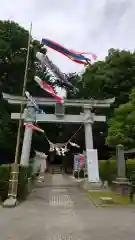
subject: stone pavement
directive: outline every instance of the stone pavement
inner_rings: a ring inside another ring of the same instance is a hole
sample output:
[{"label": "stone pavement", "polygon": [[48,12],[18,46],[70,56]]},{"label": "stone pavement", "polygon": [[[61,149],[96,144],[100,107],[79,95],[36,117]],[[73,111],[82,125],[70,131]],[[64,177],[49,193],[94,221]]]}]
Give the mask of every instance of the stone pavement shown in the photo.
[{"label": "stone pavement", "polygon": [[135,211],[134,207],[125,209],[121,208],[95,208],[90,201],[86,198],[85,194],[78,189],[72,179],[67,176],[57,175],[46,175],[45,182],[39,185],[31,194],[26,201],[15,208],[11,209],[0,208],[0,239],[3,240],[135,240]]}]

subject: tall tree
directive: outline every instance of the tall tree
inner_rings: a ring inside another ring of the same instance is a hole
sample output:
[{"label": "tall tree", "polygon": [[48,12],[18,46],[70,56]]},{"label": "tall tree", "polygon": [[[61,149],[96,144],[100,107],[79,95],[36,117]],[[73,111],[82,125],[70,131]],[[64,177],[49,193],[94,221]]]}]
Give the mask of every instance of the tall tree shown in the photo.
[{"label": "tall tree", "polygon": [[130,98],[129,102],[126,103],[121,105],[117,108],[115,109],[114,113],[114,117],[110,119],[109,124],[109,126],[108,135],[106,139],[106,143],[111,147],[116,147],[117,144],[122,144],[126,147],[124,148],[131,148],[135,146],[135,88],[134,88],[131,93],[129,98]]},{"label": "tall tree", "polygon": [[[27,50],[28,40],[28,31],[27,31],[16,23],[11,21],[0,21],[0,87],[1,93],[3,92],[11,94],[20,95],[22,92],[23,83],[25,67]],[[8,155],[12,159],[14,151],[16,140],[17,127],[17,123],[14,123],[10,118],[10,114],[13,108],[13,106],[8,105],[2,98],[2,95],[0,95],[0,150],[1,154]],[[30,55],[28,72],[27,83],[27,88],[33,95],[38,96],[48,96],[34,81],[33,79],[36,73],[36,68],[35,64],[36,58],[35,53],[40,47],[39,42],[32,39],[32,45],[30,51]],[[45,72],[44,77],[48,82],[50,76]],[[14,111],[15,110],[19,111],[19,107],[14,106]]]},{"label": "tall tree", "polygon": [[116,99],[115,103],[115,107],[119,105],[119,104],[126,103],[128,100],[129,94],[131,90],[135,85],[135,53],[131,53],[128,51],[121,51],[116,49],[110,49],[107,56],[104,61],[99,61],[95,63],[91,66],[86,68],[85,72],[82,76],[82,80],[80,86],[81,97],[90,98],[95,98],[99,99],[106,98],[110,98],[115,97]]},{"label": "tall tree", "polygon": [[[135,53],[131,53],[128,51],[121,51],[117,49],[110,49],[107,57],[103,61],[99,61],[88,67],[85,70],[81,77],[80,81],[78,82],[78,86],[80,90],[80,98],[93,98],[98,99],[111,98],[115,97],[115,103],[111,107],[111,108],[106,110],[102,109],[102,113],[106,114],[108,119],[117,113],[112,110],[122,104],[126,103],[129,99],[129,94],[135,85]],[[107,125],[101,124],[95,124],[93,128],[94,132],[98,139],[102,139],[101,140],[100,145],[105,145],[105,139],[107,135]],[[107,139],[109,146],[116,146],[112,141],[114,136],[114,142],[116,141],[115,130],[121,135],[119,137],[116,133],[118,139],[121,138],[122,134],[119,130],[118,126],[114,124],[111,125],[116,129],[109,128],[109,135]],[[126,138],[126,143],[122,142],[126,145],[129,145],[129,142],[132,139]],[[128,109],[129,103],[126,108],[126,105],[124,108]],[[102,138],[100,132],[103,132]],[[98,113],[97,109],[94,111]],[[96,141],[96,145],[98,145],[97,140]],[[111,135],[113,130],[113,136]],[[110,121],[115,121],[114,119]]]}]

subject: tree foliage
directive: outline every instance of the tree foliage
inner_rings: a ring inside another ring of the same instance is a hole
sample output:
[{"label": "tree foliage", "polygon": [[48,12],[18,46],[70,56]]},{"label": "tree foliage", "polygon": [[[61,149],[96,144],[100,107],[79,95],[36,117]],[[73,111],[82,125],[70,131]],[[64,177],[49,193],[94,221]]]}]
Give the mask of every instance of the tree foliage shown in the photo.
[{"label": "tree foliage", "polygon": [[112,147],[116,147],[117,144],[122,144],[126,147],[124,148],[131,148],[135,146],[135,88],[134,88],[131,93],[130,96],[130,100],[126,103],[121,105],[117,108],[115,109],[114,113],[114,117],[110,119],[109,124],[108,137],[107,135],[106,142],[107,144]]},{"label": "tree foliage", "polygon": [[[10,114],[13,109],[19,111],[19,107],[16,106],[14,107],[5,102],[2,97],[2,92],[17,95],[21,95],[22,93],[23,83],[25,68],[27,50],[28,40],[28,31],[21,27],[17,23],[10,21],[0,21],[0,94],[1,92],[0,99],[0,149],[1,157],[3,157],[2,154],[8,154],[12,159],[15,148],[17,128],[17,123],[12,121],[10,118]],[[48,96],[34,81],[34,77],[36,73],[36,68],[35,64],[36,58],[35,53],[40,47],[39,42],[31,39],[32,44],[30,50],[30,55],[28,71],[27,80],[27,88],[32,95],[39,96]],[[43,78],[48,81],[50,80],[50,76],[45,71]]]},{"label": "tree foliage", "polygon": [[99,61],[94,64],[88,68],[87,67],[84,73],[83,73],[81,81],[80,88],[81,97],[88,98],[98,98],[96,99],[110,98],[115,97],[116,99],[115,103],[115,107],[119,105],[120,104],[125,103],[127,102],[132,88],[135,87],[135,53],[133,53],[133,54],[128,51],[121,51],[116,49],[110,49],[107,56],[104,61]]}]

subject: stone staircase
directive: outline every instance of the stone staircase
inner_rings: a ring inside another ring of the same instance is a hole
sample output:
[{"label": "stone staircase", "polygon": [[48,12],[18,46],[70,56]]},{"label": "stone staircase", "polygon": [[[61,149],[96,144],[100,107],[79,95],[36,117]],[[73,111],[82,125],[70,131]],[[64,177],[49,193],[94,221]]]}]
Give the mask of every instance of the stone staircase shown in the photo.
[{"label": "stone staircase", "polygon": [[52,165],[51,168],[51,173],[54,174],[62,174],[62,172],[61,165]]}]

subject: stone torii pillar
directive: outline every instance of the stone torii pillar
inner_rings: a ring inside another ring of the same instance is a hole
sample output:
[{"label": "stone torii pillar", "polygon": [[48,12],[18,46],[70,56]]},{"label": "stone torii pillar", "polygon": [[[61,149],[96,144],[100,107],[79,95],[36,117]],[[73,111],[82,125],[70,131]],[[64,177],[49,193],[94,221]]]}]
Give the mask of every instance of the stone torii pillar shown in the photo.
[{"label": "stone torii pillar", "polygon": [[[25,127],[24,137],[23,141],[22,152],[21,156],[20,165],[24,166],[28,166],[29,164],[30,151],[31,147],[32,138],[32,134],[33,130],[30,128]],[[28,107],[24,109],[24,122],[27,123],[31,123],[33,124],[36,120],[36,113],[35,108],[31,105],[30,104],[26,106]]]},{"label": "stone torii pillar", "polygon": [[91,111],[91,110],[90,108],[86,108],[85,106],[84,110],[84,114],[86,119],[86,121],[84,120],[85,136],[86,149],[93,149],[93,138],[92,129],[92,125],[94,121]]},{"label": "stone torii pillar", "polygon": [[88,182],[91,183],[99,183],[100,181],[99,177],[99,173],[98,158],[97,149],[93,149],[93,139],[92,126],[94,122],[94,116],[96,115],[91,112],[91,108],[88,106],[87,108],[85,105],[84,110],[84,115],[85,117],[84,121],[85,137],[86,155],[87,166],[88,178]]}]

